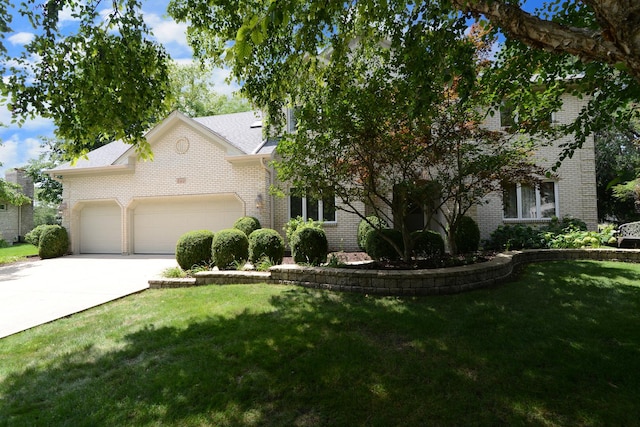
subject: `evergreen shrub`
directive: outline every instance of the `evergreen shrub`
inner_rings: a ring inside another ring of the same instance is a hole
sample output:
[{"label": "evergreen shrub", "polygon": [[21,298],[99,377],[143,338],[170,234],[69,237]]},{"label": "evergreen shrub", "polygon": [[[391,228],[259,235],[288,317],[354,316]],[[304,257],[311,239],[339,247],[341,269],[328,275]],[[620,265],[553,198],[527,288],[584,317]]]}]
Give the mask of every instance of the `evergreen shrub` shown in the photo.
[{"label": "evergreen shrub", "polygon": [[212,249],[212,256],[214,264],[221,270],[229,269],[237,267],[242,264],[246,263],[248,259],[248,239],[245,233],[240,230],[235,228],[219,230],[213,238]]},{"label": "evergreen shrub", "polygon": [[314,265],[319,265],[327,261],[328,247],[328,243],[325,232],[322,228],[314,226],[302,226],[297,228],[291,237],[290,245],[295,263],[302,263]]},{"label": "evergreen shrub", "polygon": [[253,231],[248,237],[249,245],[249,261],[255,265],[263,258],[268,258],[271,264],[274,265],[281,264],[284,256],[285,245],[282,236],[276,231],[272,229],[264,228]]},{"label": "evergreen shrub", "polygon": [[68,233],[66,229],[58,225],[48,225],[47,228],[42,231],[39,238],[39,246],[38,246],[40,258],[45,259],[53,258],[62,256],[67,253],[69,245]]},{"label": "evergreen shrub", "polygon": [[261,228],[260,222],[257,218],[250,216],[245,216],[238,219],[234,224],[233,228],[238,229],[245,233],[246,236],[249,236],[252,232]]},{"label": "evergreen shrub", "polygon": [[205,230],[195,230],[183,234],[178,240],[176,246],[176,260],[179,266],[184,270],[190,270],[195,266],[211,265],[212,261],[212,246],[214,235],[213,231]]},{"label": "evergreen shrub", "polygon": [[398,261],[402,256],[393,247],[389,240],[393,241],[402,251],[404,247],[401,231],[387,228],[380,230],[373,230],[367,233],[365,248],[366,253],[375,261]]}]

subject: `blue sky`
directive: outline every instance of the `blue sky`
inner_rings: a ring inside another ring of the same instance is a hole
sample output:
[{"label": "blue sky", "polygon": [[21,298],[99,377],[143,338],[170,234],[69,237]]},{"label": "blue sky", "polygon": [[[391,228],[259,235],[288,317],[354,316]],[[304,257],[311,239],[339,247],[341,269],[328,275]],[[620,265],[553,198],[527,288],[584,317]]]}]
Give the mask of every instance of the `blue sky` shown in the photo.
[{"label": "blue sky", "polygon": [[[29,159],[36,158],[42,152],[41,143],[43,137],[53,137],[54,126],[51,121],[40,118],[28,121],[20,127],[11,123],[11,115],[4,106],[0,106],[0,122],[6,126],[0,128],[0,177],[4,177],[5,170],[26,165]],[[186,25],[177,23],[167,16],[166,9],[169,0],[148,0],[142,2],[142,8],[146,23],[150,26],[157,41],[163,44],[173,59],[180,62],[187,62],[192,60],[192,51],[186,42]],[[5,44],[9,51],[19,48],[30,41],[33,29],[26,20],[20,21],[18,17],[14,17],[14,21],[11,26],[13,33],[8,35]],[[231,94],[238,86],[230,86],[224,81],[228,74],[225,70],[217,70],[213,75],[217,92]],[[526,0],[525,9],[531,11],[542,4],[542,0]],[[69,16],[63,16],[63,25],[73,25],[73,19]],[[103,9],[107,9],[111,2],[104,1]]]}]

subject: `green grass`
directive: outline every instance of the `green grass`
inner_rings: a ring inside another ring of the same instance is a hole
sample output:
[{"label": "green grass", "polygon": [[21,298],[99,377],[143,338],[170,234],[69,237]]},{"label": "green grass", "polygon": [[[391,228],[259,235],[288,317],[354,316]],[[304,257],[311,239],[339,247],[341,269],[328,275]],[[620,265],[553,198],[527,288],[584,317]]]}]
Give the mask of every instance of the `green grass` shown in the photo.
[{"label": "green grass", "polygon": [[0,340],[0,425],[71,425],[75,426],[150,425],[372,426],[411,425],[638,425],[638,403],[640,399],[640,265],[581,261],[530,265],[518,280],[497,288],[453,296],[418,298],[385,298],[307,290],[283,286],[251,285],[149,291]]},{"label": "green grass", "polygon": [[16,244],[6,248],[0,248],[0,265],[20,261],[26,259],[27,255],[28,256],[38,255],[38,248],[30,244]]}]

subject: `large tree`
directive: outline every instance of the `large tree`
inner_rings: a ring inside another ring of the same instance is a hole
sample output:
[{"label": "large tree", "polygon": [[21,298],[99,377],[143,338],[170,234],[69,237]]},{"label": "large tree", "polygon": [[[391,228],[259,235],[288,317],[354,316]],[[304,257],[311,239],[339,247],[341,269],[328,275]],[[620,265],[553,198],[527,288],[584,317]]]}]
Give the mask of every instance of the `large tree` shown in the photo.
[{"label": "large tree", "polygon": [[[139,0],[114,0],[110,2],[65,0],[25,0],[15,10],[8,0],[0,0],[0,42],[11,29],[12,13],[19,14],[31,21],[35,35],[20,54],[10,56],[4,46],[0,45],[3,68],[2,92],[16,121],[21,122],[30,117],[39,116],[52,119],[56,127],[56,135],[62,143],[65,152],[76,157],[90,151],[97,140],[110,141],[118,138],[136,144],[142,156],[150,153],[142,135],[167,111],[167,94],[169,89],[168,56],[162,47],[151,39],[151,33],[143,21]],[[70,15],[77,20],[71,27],[60,24],[62,13]],[[112,8],[103,15],[105,3]]]},{"label": "large tree", "polygon": [[[544,3],[543,7],[530,14],[522,6],[527,3],[510,0],[451,0],[454,5],[463,11],[486,17],[495,27],[499,27],[507,37],[519,40],[529,46],[556,54],[571,54],[585,63],[594,62],[603,63],[629,73],[640,83],[640,4],[635,0],[551,0]],[[576,18],[569,20],[563,19],[571,15]]]},{"label": "large tree", "polygon": [[243,3],[220,1],[199,10],[193,1],[174,1],[170,10],[177,18],[191,20],[190,37],[199,57],[223,60],[244,83],[243,90],[257,104],[268,109],[271,132],[279,132],[285,107],[296,107],[298,128],[294,134],[284,134],[278,150],[283,159],[277,163],[279,177],[309,197],[320,199],[333,194],[343,202],[343,209],[363,216],[359,203],[364,201],[381,216],[387,216],[403,234],[404,246],[395,248],[407,261],[411,255],[410,229],[404,220],[411,201],[446,213],[444,227],[454,233],[460,217],[487,194],[498,189],[502,179],[530,178],[533,166],[526,161],[528,150],[506,140],[505,135],[481,129],[483,93],[477,77],[478,66],[477,45],[464,36],[467,22],[445,4],[434,2],[411,6],[409,2],[389,2],[386,7],[365,2],[347,4],[331,2]]},{"label": "large tree", "polygon": [[220,94],[215,91],[215,83],[213,79],[213,71],[209,65],[193,63],[185,64],[173,63],[169,71],[171,100],[170,109],[178,110],[190,117],[200,117],[246,111],[250,110],[251,106],[245,99],[235,95],[231,96]]}]

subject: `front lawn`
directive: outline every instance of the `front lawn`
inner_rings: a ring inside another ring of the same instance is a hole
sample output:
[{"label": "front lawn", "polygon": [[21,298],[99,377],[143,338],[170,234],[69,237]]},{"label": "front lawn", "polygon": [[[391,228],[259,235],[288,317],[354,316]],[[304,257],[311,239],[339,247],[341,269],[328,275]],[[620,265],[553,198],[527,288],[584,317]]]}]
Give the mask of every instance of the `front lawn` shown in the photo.
[{"label": "front lawn", "polygon": [[295,287],[258,285],[218,286],[149,291],[0,340],[0,425],[259,425],[274,426],[377,425],[637,425],[640,396],[640,264],[576,261],[529,265],[518,280],[500,287],[453,296],[416,298],[376,297],[308,290]]},{"label": "front lawn", "polygon": [[16,244],[12,246],[4,248],[0,248],[0,265],[20,261],[25,259],[29,256],[34,256],[38,254],[38,248],[30,244]]}]

